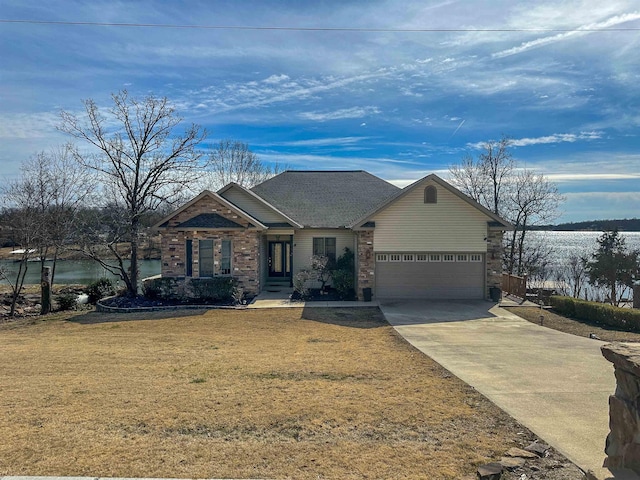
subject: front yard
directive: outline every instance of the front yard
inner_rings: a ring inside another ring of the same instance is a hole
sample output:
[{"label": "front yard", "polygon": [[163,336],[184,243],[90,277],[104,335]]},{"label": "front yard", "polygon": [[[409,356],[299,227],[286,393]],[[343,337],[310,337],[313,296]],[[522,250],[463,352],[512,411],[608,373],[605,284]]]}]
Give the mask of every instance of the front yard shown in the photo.
[{"label": "front yard", "polygon": [[474,478],[475,465],[498,459],[507,448],[528,444],[531,434],[474,390],[404,342],[382,318],[377,309],[282,309],[243,311],[198,311],[127,315],[83,314],[68,321],[61,319],[0,324],[0,475],[36,475],[210,478],[214,477],[259,478]]}]

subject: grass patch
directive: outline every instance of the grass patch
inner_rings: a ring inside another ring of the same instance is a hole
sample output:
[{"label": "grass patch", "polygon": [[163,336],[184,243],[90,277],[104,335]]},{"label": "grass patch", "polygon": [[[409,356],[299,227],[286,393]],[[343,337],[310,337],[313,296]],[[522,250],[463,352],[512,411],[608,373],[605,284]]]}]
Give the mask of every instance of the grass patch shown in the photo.
[{"label": "grass patch", "polygon": [[0,475],[47,475],[125,477],[244,478],[409,478],[458,479],[473,474],[476,465],[497,459],[511,446],[521,446],[531,439],[531,434],[470,387],[407,344],[383,320],[377,309],[285,309],[238,311],[191,311],[117,315],[92,313],[23,325],[0,325],[0,468]]},{"label": "grass patch", "polygon": [[524,319],[536,324],[540,325],[540,314],[544,315],[543,325],[549,328],[579,336],[588,337],[592,334],[594,334],[604,341],[611,342],[640,342],[640,333],[623,331],[610,326],[569,318],[558,314],[552,310],[545,309],[541,311],[539,307],[502,307]]}]

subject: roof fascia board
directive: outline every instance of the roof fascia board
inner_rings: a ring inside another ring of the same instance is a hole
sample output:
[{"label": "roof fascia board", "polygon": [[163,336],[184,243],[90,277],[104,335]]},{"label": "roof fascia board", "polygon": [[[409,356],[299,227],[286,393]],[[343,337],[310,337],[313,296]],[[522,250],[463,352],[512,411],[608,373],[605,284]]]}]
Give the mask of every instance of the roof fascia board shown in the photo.
[{"label": "roof fascia board", "polygon": [[239,184],[233,182],[228,184],[224,187],[219,190],[218,194],[222,196],[223,193],[234,187],[238,188],[260,202],[265,206],[269,208],[276,213],[280,215],[288,221],[294,226],[300,228],[304,228],[304,226],[282,212],[274,206],[255,193]]},{"label": "roof fascia board", "polygon": [[193,199],[152,226],[152,229],[157,230],[162,229],[161,225],[170,220],[205,197],[209,196],[221,203],[225,206],[244,219],[257,226],[261,230],[267,230],[268,228],[258,220],[254,218],[246,212],[243,211],[220,195],[214,192],[207,190],[205,190]]}]

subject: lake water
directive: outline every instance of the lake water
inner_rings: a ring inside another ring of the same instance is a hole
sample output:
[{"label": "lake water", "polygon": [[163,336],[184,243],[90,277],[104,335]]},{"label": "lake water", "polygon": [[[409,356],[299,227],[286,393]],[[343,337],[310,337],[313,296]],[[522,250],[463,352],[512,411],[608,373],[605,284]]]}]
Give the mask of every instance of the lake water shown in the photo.
[{"label": "lake water", "polygon": [[[120,279],[112,275],[95,262],[90,260],[57,260],[54,280],[55,284],[87,284],[102,277],[111,278],[116,283]],[[160,260],[140,260],[140,278],[145,278],[151,276],[160,274],[161,266]],[[40,284],[40,262],[28,262],[28,268],[25,280],[26,284]],[[0,261],[0,266],[4,268],[9,272],[10,278],[14,278],[17,271],[18,264],[10,261]],[[7,283],[5,280],[0,283]],[[50,265],[51,261],[46,263]]]},{"label": "lake water", "polygon": [[[551,249],[551,260],[553,264],[560,265],[565,264],[568,258],[573,255],[581,257],[584,256],[589,257],[598,247],[597,239],[602,235],[602,232],[575,232],[553,231],[533,231],[527,233],[533,241],[537,241],[542,242]],[[620,232],[621,236],[625,239],[626,246],[629,251],[636,249],[640,250],[640,232]]]}]

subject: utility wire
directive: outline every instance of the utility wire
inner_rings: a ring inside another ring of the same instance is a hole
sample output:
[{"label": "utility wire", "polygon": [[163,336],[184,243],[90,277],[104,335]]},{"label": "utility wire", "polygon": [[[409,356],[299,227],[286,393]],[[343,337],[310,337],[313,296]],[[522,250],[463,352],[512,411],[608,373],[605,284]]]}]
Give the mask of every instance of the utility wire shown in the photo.
[{"label": "utility wire", "polygon": [[559,33],[578,32],[609,32],[640,31],[640,27],[590,28],[569,28],[565,29],[553,28],[417,28],[413,29],[395,28],[367,28],[345,27],[299,27],[265,26],[219,25],[158,24],[142,23],[127,23],[68,21],[58,21],[11,19],[0,19],[0,23],[11,24],[56,25],[87,26],[112,27],[155,28],[194,29],[227,30],[283,31],[301,31],[354,32],[409,33],[432,32],[539,32]]}]

